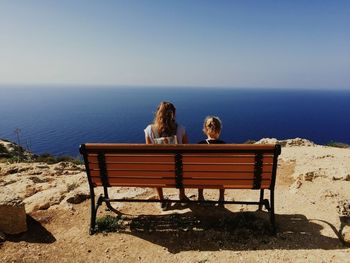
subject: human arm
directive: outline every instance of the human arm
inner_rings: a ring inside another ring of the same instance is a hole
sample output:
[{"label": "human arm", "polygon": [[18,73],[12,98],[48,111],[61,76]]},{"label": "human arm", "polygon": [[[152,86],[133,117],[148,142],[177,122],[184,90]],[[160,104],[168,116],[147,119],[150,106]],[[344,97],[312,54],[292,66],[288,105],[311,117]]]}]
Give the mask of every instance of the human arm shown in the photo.
[{"label": "human arm", "polygon": [[152,142],[150,138],[146,135],[145,136],[145,143],[148,144],[152,144]]},{"label": "human arm", "polygon": [[153,142],[151,138],[152,134],[152,132],[151,125],[149,125],[144,129],[145,137],[145,143],[148,144],[152,144]]}]

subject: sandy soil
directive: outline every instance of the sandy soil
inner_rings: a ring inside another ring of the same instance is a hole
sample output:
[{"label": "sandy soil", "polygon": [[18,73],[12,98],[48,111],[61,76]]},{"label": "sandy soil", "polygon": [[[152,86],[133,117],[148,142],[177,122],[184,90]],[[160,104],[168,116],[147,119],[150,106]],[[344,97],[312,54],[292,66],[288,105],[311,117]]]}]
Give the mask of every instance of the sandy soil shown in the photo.
[{"label": "sandy soil", "polygon": [[[89,200],[73,206],[54,206],[46,210],[37,210],[28,215],[28,232],[20,235],[7,237],[7,241],[0,243],[0,262],[179,262],[333,262],[350,263],[350,248],[344,245],[338,233],[342,223],[337,212],[338,201],[342,199],[350,199],[350,181],[334,179],[332,175],[322,176],[322,171],[317,175],[320,165],[316,166],[312,178],[302,178],[308,171],[302,163],[307,161],[307,156],[294,156],[297,147],[292,147],[281,156],[279,163],[275,199],[278,233],[274,236],[269,231],[269,218],[266,212],[256,212],[256,207],[241,205],[227,205],[223,208],[193,205],[184,208],[174,207],[168,211],[161,211],[157,203],[144,204],[138,203],[117,205],[118,209],[124,214],[120,222],[122,226],[115,232],[100,232],[92,236],[88,233],[90,214],[90,205]],[[241,190],[227,190],[225,200],[257,200],[260,192]],[[205,190],[205,196],[209,199],[216,199],[218,195],[217,191]],[[312,159],[319,160],[325,155],[320,148],[315,150]],[[107,215],[115,215],[103,206],[97,217],[102,218]],[[150,197],[154,195],[153,189],[137,193],[143,197]],[[165,190],[166,194],[175,198],[178,193],[174,190]],[[196,197],[196,190],[188,190],[186,195]],[[349,150],[340,153],[341,156],[348,156]],[[304,149],[309,155],[311,149]],[[333,157],[323,157],[332,161]],[[121,189],[118,194],[124,194]]]}]

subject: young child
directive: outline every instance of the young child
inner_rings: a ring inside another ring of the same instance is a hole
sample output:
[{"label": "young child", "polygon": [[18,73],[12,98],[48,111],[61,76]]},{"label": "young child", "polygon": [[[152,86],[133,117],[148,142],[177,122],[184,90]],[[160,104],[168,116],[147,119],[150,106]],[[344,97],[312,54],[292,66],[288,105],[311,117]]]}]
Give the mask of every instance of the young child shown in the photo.
[{"label": "young child", "polygon": [[[220,134],[222,129],[222,125],[221,121],[218,117],[214,116],[209,116],[205,118],[203,126],[203,131],[204,133],[207,137],[207,139],[199,142],[199,144],[224,144],[225,142],[219,139]],[[223,204],[220,204],[220,202],[224,201],[224,189],[220,189],[219,203],[220,206],[223,206]],[[198,200],[204,200],[203,191],[203,189],[198,189]]]}]

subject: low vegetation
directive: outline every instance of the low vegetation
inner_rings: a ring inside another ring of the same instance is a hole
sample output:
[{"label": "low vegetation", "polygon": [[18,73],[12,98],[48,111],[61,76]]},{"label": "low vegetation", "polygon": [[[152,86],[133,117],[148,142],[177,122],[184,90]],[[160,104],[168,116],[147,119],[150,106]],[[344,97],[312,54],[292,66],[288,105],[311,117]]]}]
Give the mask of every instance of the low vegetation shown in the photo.
[{"label": "low vegetation", "polygon": [[243,143],[245,144],[253,144],[257,142],[256,140],[248,139],[248,140]]},{"label": "low vegetation", "polygon": [[45,153],[38,156],[35,156],[33,159],[34,162],[43,162],[49,164],[53,164],[61,162],[70,162],[78,165],[83,164],[83,161],[79,158],[78,157],[76,158],[69,156],[60,156],[56,157],[48,153]]},{"label": "low vegetation", "polygon": [[48,153],[46,153],[39,155],[33,154],[25,149],[18,145],[13,143],[10,150],[4,145],[0,143],[0,161],[3,162],[15,163],[18,162],[25,162],[29,163],[34,162],[43,162],[49,164],[53,164],[61,162],[69,162],[78,165],[83,164],[82,158],[77,157],[75,158],[71,156],[54,156]]},{"label": "low vegetation", "polygon": [[337,142],[332,140],[325,145],[331,147],[344,148],[350,148],[350,145],[349,145],[345,143]]},{"label": "low vegetation", "polygon": [[119,230],[117,229],[121,229],[121,225],[122,219],[120,216],[113,216],[107,215],[96,219],[97,229],[100,232],[114,232]]},{"label": "low vegetation", "polygon": [[0,144],[0,154],[8,154],[8,150],[7,149],[4,145]]}]

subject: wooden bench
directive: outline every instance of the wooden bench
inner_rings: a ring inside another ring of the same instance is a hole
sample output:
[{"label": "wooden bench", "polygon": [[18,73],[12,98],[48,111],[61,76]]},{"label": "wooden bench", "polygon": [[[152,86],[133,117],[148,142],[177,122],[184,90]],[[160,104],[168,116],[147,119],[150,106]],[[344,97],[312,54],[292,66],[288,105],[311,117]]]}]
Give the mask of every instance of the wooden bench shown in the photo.
[{"label": "wooden bench", "polygon": [[[247,189],[260,190],[260,199],[256,201],[225,201],[224,204],[239,204],[258,205],[260,211],[263,205],[270,213],[270,219],[273,231],[275,232],[274,193],[278,156],[281,152],[281,145],[267,144],[263,145],[245,144],[199,145],[191,144],[183,145],[157,145],[135,144],[97,144],[89,143],[80,145],[80,152],[84,158],[91,196],[91,213],[90,234],[95,233],[97,209],[104,202],[111,211],[117,211],[111,206],[111,202],[160,202],[160,200],[130,199],[109,199],[108,187],[146,187],[183,188],[226,189]],[[103,186],[103,192],[95,203],[94,187]],[[270,190],[270,201],[264,198],[264,189]],[[205,203],[218,202],[209,200],[204,201],[190,200],[188,202]],[[166,200],[170,202],[183,202],[179,200]]]}]

